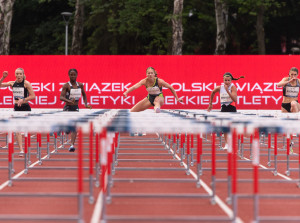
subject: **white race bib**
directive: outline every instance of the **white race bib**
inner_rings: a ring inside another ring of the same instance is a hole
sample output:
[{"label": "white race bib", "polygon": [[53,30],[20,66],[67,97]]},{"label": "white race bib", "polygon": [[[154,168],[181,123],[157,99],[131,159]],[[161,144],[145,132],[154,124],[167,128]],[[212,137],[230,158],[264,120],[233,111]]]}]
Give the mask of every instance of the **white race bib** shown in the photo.
[{"label": "white race bib", "polygon": [[155,86],[156,87],[148,87],[147,89],[148,93],[153,95],[157,95],[161,93],[161,89],[160,91],[159,87]]},{"label": "white race bib", "polygon": [[81,96],[81,88],[77,88],[79,89],[70,89],[70,97],[68,98],[72,99],[74,98],[77,102],[80,98]]},{"label": "white race bib", "polygon": [[22,99],[24,98],[24,87],[13,87],[12,92],[13,90],[13,96],[15,100]]},{"label": "white race bib", "polygon": [[295,87],[287,86],[286,89],[286,96],[289,97],[298,97],[299,91],[299,87]]},{"label": "white race bib", "polygon": [[230,96],[228,95],[230,94],[224,93],[220,93],[220,97],[221,103],[225,103],[232,102],[232,100]]}]

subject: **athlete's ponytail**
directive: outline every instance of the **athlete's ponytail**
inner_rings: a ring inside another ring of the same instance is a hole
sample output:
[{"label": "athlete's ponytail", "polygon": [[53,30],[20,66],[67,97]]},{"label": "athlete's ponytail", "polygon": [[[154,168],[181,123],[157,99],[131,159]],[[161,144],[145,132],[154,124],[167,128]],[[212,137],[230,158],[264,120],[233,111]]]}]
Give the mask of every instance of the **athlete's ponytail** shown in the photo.
[{"label": "athlete's ponytail", "polygon": [[239,80],[240,79],[245,77],[243,76],[238,77],[240,78],[234,78],[231,73],[227,72],[222,76],[225,77],[229,77],[233,80]]}]

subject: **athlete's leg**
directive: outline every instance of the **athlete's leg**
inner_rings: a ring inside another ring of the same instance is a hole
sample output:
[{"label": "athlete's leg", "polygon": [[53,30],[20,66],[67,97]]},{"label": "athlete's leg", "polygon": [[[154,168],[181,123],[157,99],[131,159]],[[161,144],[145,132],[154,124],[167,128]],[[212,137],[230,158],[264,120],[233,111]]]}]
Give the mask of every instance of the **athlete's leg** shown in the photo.
[{"label": "athlete's leg", "polygon": [[298,113],[300,110],[300,104],[298,103],[297,102]]},{"label": "athlete's leg", "polygon": [[71,145],[74,145],[75,143],[76,138],[77,134],[76,130],[75,132],[71,132]]},{"label": "athlete's leg", "polygon": [[164,104],[164,98],[160,96],[157,96],[154,101],[153,104],[154,102],[154,111],[157,113],[161,112],[160,111],[161,106]]},{"label": "athlete's leg", "polygon": [[281,107],[281,112],[284,113],[288,113],[288,112],[285,108]]},{"label": "athlete's leg", "polygon": [[295,101],[292,101],[291,104],[291,111],[292,113],[296,113],[299,112],[298,105],[299,104]]},{"label": "athlete's leg", "polygon": [[140,101],[135,105],[134,106],[130,111],[131,112],[138,112],[143,111],[147,109],[152,106],[150,102],[147,98],[144,98],[144,99]]},{"label": "athlete's leg", "polygon": [[227,150],[228,148],[228,133],[224,133],[224,136],[225,146],[222,148],[225,149]]},{"label": "athlete's leg", "polygon": [[16,133],[16,137],[19,148],[21,153],[25,152],[23,151],[22,142],[22,137],[21,133]]}]

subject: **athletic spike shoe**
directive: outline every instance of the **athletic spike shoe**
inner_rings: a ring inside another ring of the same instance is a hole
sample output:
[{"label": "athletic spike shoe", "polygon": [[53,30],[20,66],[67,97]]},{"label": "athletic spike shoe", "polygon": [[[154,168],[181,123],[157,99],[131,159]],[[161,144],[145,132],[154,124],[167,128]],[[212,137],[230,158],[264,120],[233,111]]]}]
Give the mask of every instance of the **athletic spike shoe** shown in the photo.
[{"label": "athletic spike shoe", "polygon": [[158,113],[162,112],[161,111],[160,108],[156,108],[155,112]]},{"label": "athletic spike shoe", "polygon": [[75,148],[72,144],[69,149],[69,152],[74,152],[75,150]]}]

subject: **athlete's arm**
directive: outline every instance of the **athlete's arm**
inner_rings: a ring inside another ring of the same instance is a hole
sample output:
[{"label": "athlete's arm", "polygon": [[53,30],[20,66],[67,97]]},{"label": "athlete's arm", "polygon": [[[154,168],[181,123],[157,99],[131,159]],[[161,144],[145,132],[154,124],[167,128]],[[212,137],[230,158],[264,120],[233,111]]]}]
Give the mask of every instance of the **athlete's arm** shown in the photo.
[{"label": "athlete's arm", "polygon": [[66,94],[68,89],[68,83],[67,83],[63,85],[62,92],[61,90],[60,100],[65,102],[74,104],[75,102],[75,98],[74,98],[71,100],[70,100],[66,98]]},{"label": "athlete's arm", "polygon": [[208,109],[207,110],[207,111],[211,111],[212,109],[212,104],[214,97],[215,93],[220,92],[220,86],[216,86],[218,87],[214,88],[210,96],[210,100]]},{"label": "athlete's arm", "polygon": [[0,80],[0,87],[5,87],[12,86],[14,82],[15,81],[11,81],[3,83],[4,79],[8,76],[8,72],[6,71],[4,71],[3,74],[2,78]]},{"label": "athlete's arm", "polygon": [[166,88],[170,89],[170,90],[176,99],[177,101],[182,102],[183,102],[183,99],[182,98],[178,98],[177,94],[173,87],[169,84],[163,80],[161,79],[158,80],[158,85],[161,86],[165,87]]},{"label": "athlete's arm", "polygon": [[83,98],[85,107],[90,109],[93,107],[87,103],[87,97],[85,92],[84,87],[82,83],[79,83],[79,87],[80,86]]},{"label": "athlete's arm", "polygon": [[24,103],[28,103],[28,101],[35,99],[35,94],[32,87],[31,83],[25,80],[24,85],[24,86],[27,90],[29,94],[26,98],[22,98],[18,100],[17,104],[19,105],[17,106],[21,106]]},{"label": "athlete's arm", "polygon": [[224,85],[224,87],[226,91],[232,100],[235,102],[237,101],[237,91],[236,86],[233,85],[231,88],[231,93],[229,90],[227,85]]},{"label": "athlete's arm", "polygon": [[298,79],[296,77],[289,80],[288,81],[288,77],[286,77],[282,79],[277,85],[278,87],[282,87],[291,82],[292,81]]},{"label": "athlete's arm", "polygon": [[144,79],[134,85],[128,89],[122,94],[126,97],[127,97],[127,94],[136,89],[137,89],[142,86],[146,84],[146,79]]},{"label": "athlete's arm", "polygon": [[[2,83],[7,76],[8,76],[8,72],[6,71],[4,71],[3,74],[2,78],[0,80],[0,87],[2,87]],[[4,86],[3,85],[3,87],[4,87]]]}]

